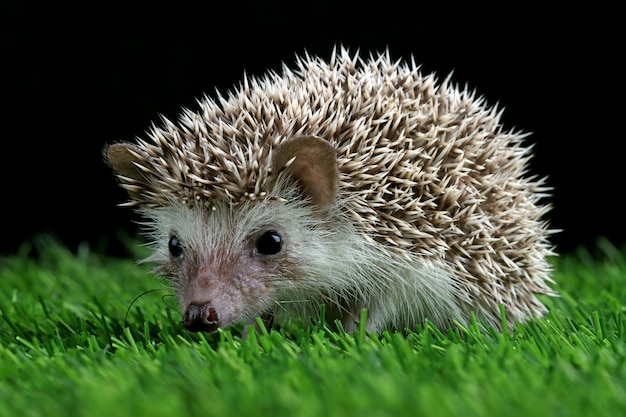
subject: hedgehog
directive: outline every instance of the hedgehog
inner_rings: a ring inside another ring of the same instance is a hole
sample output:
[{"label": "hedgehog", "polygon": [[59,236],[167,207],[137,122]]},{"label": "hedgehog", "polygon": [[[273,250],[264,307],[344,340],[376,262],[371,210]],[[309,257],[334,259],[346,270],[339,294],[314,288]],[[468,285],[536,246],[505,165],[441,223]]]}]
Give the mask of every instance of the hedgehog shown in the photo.
[{"label": "hedgehog", "polygon": [[[352,332],[364,324],[367,332],[406,331],[429,322],[440,329],[474,320],[497,329],[543,316],[547,310],[540,297],[553,295],[549,256],[555,254],[546,217],[551,205],[542,202],[551,195],[546,179],[529,173],[532,147],[525,144],[528,133],[502,127],[500,108],[488,105],[484,96],[453,83],[451,74],[440,82],[435,72],[424,74],[413,58],[392,60],[389,50],[366,55],[337,46],[326,60],[308,53],[296,56],[295,64],[257,76],[244,75],[241,83],[227,92],[197,99],[197,110],[182,108],[176,123],[164,117],[132,142],[111,143],[104,150],[104,157],[130,199],[119,205],[133,207],[142,217],[156,275],[165,278],[179,301],[184,328],[194,332],[212,332],[242,323],[246,329],[260,320],[272,326],[319,319],[322,307],[326,321]],[[362,310],[367,311],[365,323],[360,323]]]}]

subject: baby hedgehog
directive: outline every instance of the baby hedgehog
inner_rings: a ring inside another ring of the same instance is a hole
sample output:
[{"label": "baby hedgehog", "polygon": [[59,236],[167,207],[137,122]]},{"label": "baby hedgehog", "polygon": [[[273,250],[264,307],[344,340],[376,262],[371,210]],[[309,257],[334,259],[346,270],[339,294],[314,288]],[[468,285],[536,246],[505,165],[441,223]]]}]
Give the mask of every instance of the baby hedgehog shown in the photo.
[{"label": "baby hedgehog", "polygon": [[549,286],[551,270],[547,257],[555,253],[548,239],[552,232],[543,218],[550,207],[539,203],[549,192],[544,180],[527,175],[530,149],[522,144],[526,134],[505,130],[500,122],[501,112],[467,89],[460,89],[447,79],[440,83],[433,74],[423,75],[415,62],[392,61],[388,51],[366,58],[338,47],[327,61],[306,54],[297,58],[296,70],[283,66],[281,73],[269,72],[261,78],[246,76],[236,90],[198,101],[199,111],[183,110],[176,124],[166,119],[135,143],[115,143],[105,148],[105,156],[131,200],[123,205],[136,207],[145,218],[155,253],[147,259],[156,264],[156,272],[173,283],[183,314],[182,322],[189,331],[213,331],[239,323],[253,324],[257,316],[279,324],[291,319],[319,318],[322,304],[329,324],[339,320],[346,331],[355,331],[362,308],[367,308],[367,331],[411,329],[427,320],[444,329],[456,320],[467,324],[473,311],[483,324],[501,328],[500,305],[504,305],[509,324],[542,315],[546,310],[537,295],[556,295]]}]

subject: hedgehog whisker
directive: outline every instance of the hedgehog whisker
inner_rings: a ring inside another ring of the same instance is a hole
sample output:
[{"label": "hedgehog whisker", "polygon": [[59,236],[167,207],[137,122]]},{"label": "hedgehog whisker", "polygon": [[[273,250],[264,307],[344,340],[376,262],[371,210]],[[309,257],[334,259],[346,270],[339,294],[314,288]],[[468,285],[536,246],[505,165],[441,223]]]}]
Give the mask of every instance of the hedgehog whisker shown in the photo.
[{"label": "hedgehog whisker", "polygon": [[[133,305],[142,297],[150,293],[161,291],[170,291],[170,289],[166,288],[157,288],[159,289],[155,289],[147,290],[141,293],[134,298],[129,305],[126,311],[126,313],[124,319],[124,326],[128,326],[127,318]],[[170,296],[175,296],[172,294],[167,294],[163,296],[162,297],[162,302],[165,297]]]}]

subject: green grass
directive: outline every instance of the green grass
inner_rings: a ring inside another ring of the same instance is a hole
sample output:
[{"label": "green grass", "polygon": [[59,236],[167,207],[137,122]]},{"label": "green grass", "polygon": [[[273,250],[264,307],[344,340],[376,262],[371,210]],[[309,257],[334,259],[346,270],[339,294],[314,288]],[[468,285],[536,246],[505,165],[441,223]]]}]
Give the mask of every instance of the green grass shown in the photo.
[{"label": "green grass", "polygon": [[153,291],[142,296],[129,308],[134,298],[146,290],[166,288],[148,273],[148,266],[138,266],[132,261],[103,257],[83,246],[73,253],[53,242],[43,241],[38,260],[22,255],[0,258],[0,416],[241,416],[504,416],[618,416],[626,409],[626,252],[600,240],[596,256],[583,251],[554,259],[556,286],[563,296],[545,300],[551,311],[545,318],[500,333],[479,330],[477,324],[443,333],[427,325],[407,335],[388,333],[370,338],[362,330],[354,334],[334,333],[321,325],[268,332],[241,341],[239,328],[210,335],[186,333],[180,325],[178,306],[169,291]]}]

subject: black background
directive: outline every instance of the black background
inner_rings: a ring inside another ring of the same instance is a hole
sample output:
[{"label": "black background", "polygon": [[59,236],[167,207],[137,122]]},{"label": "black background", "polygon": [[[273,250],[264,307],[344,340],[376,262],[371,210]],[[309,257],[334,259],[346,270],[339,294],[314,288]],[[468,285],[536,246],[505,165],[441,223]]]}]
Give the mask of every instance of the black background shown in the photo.
[{"label": "black background", "polygon": [[244,73],[261,76],[266,69],[279,70],[282,63],[292,64],[296,55],[308,52],[328,58],[334,46],[342,45],[367,54],[388,48],[393,58],[415,58],[425,72],[437,71],[441,80],[453,71],[453,80],[477,90],[490,103],[504,107],[504,126],[532,132],[528,140],[535,144],[532,170],[554,187],[550,220],[553,227],[564,230],[552,239],[562,254],[580,246],[593,247],[601,235],[620,245],[625,242],[623,210],[623,87],[623,35],[618,11],[595,8],[556,10],[506,8],[458,10],[451,5],[435,9],[418,2],[351,3],[347,2],[236,2],[202,6],[173,1],[163,6],[87,2],[69,5],[23,1],[1,6],[0,22],[2,123],[1,128],[2,227],[1,253],[12,253],[38,233],[53,233],[71,248],[84,241],[113,254],[122,253],[117,236],[120,230],[134,233],[136,217],[127,209],[115,206],[126,198],[101,158],[104,144],[143,135],[160,113],[174,120],[182,107],[194,108],[196,98],[237,85]]}]

